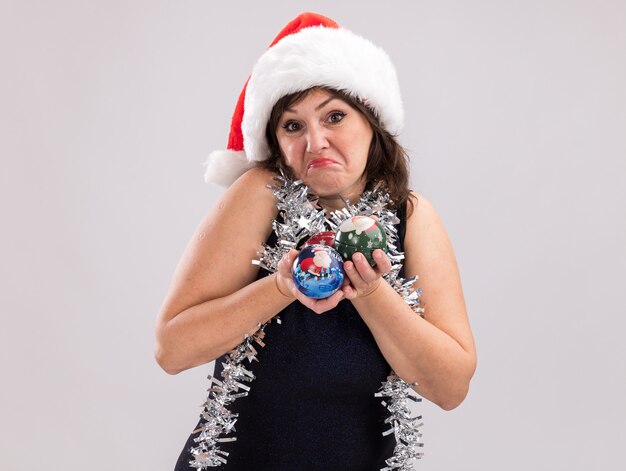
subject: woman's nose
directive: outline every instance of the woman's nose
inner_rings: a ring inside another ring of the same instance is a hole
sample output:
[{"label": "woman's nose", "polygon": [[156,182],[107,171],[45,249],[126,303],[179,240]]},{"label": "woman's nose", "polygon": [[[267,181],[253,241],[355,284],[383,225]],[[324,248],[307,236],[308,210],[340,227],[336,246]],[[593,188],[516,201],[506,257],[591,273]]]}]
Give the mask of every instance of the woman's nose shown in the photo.
[{"label": "woman's nose", "polygon": [[318,154],[329,146],[328,140],[326,134],[326,130],[321,126],[309,126],[307,136],[307,152],[314,154]]}]

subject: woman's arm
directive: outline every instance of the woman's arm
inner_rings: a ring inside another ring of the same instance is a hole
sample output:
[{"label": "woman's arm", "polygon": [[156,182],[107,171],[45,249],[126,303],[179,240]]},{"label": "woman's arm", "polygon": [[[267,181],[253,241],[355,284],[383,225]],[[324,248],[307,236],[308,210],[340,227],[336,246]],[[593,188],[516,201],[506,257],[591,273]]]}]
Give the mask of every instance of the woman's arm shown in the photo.
[{"label": "woman's arm", "polygon": [[158,315],[156,326],[156,347],[155,356],[160,366],[168,373],[175,374],[186,369],[209,362],[228,351],[241,342],[245,333],[251,334],[294,300],[278,273],[255,281],[259,268],[251,263],[267,238],[271,230],[271,221],[276,215],[274,196],[265,185],[272,183],[273,173],[264,170],[254,169],[245,174],[231,186],[216,205],[203,220],[186,248],[177,268],[168,294]]},{"label": "woman's arm", "polygon": [[354,261],[356,276],[349,275],[355,290],[345,289],[346,297],[351,298],[354,305],[372,332],[381,351],[395,372],[408,383],[419,383],[414,389],[420,394],[448,411],[461,403],[466,396],[476,363],[476,353],[467,315],[458,268],[447,234],[434,208],[425,197],[415,195],[413,212],[407,223],[407,230],[405,238],[405,272],[407,277],[419,274],[418,284],[424,288],[421,298],[425,308],[425,318],[421,318],[410,309],[388,283],[378,277],[365,261]]}]

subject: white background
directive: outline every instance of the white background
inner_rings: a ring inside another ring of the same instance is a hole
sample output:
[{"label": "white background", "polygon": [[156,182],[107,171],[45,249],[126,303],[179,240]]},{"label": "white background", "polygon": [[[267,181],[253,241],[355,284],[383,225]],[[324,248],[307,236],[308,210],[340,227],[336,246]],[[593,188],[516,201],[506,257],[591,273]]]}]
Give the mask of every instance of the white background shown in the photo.
[{"label": "white background", "polygon": [[0,1],[0,382],[0,470],[171,470],[205,398],[209,364],[169,377],[153,361],[153,323],[179,257],[197,224],[223,190],[202,182],[202,162],[211,150],[225,148],[233,105],[252,66],[282,26],[302,11],[311,10],[327,15],[386,49],[397,66],[407,115],[402,141],[412,156],[412,187],[432,200],[446,225],[460,264],[466,298],[479,353],[479,365],[467,401],[450,413],[424,403],[426,455],[416,470],[555,470],[618,469],[624,462],[626,407],[624,268],[626,260],[626,165],[626,1],[587,0],[345,2],[231,2],[143,0],[89,1]]}]

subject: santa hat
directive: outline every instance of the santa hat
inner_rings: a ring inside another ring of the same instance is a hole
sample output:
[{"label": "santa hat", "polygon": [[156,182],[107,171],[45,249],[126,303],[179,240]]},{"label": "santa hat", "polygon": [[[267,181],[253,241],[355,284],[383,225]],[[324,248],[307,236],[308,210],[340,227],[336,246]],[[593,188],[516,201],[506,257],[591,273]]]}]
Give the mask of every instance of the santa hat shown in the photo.
[{"label": "santa hat", "polygon": [[303,13],[294,19],[282,30],[256,64],[240,95],[232,119],[227,149],[211,152],[206,163],[205,180],[229,187],[236,179],[257,162],[269,158],[269,149],[265,134],[266,127],[272,110],[277,101],[284,96],[318,86],[322,86],[341,91],[363,102],[377,117],[382,126],[393,135],[398,135],[403,125],[403,108],[395,69],[387,54],[368,40],[338,26],[333,20],[314,13]]}]

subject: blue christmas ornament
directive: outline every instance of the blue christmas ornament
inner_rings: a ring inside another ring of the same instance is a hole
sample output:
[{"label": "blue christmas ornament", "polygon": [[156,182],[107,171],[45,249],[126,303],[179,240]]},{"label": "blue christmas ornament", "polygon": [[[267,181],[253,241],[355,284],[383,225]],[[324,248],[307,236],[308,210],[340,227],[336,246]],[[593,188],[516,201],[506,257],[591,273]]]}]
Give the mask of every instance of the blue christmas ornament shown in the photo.
[{"label": "blue christmas ornament", "polygon": [[298,289],[304,294],[309,297],[317,299],[327,298],[340,289],[344,279],[343,260],[337,251],[331,247],[324,245],[311,245],[303,248],[299,255],[294,261],[292,272],[293,279]]}]

